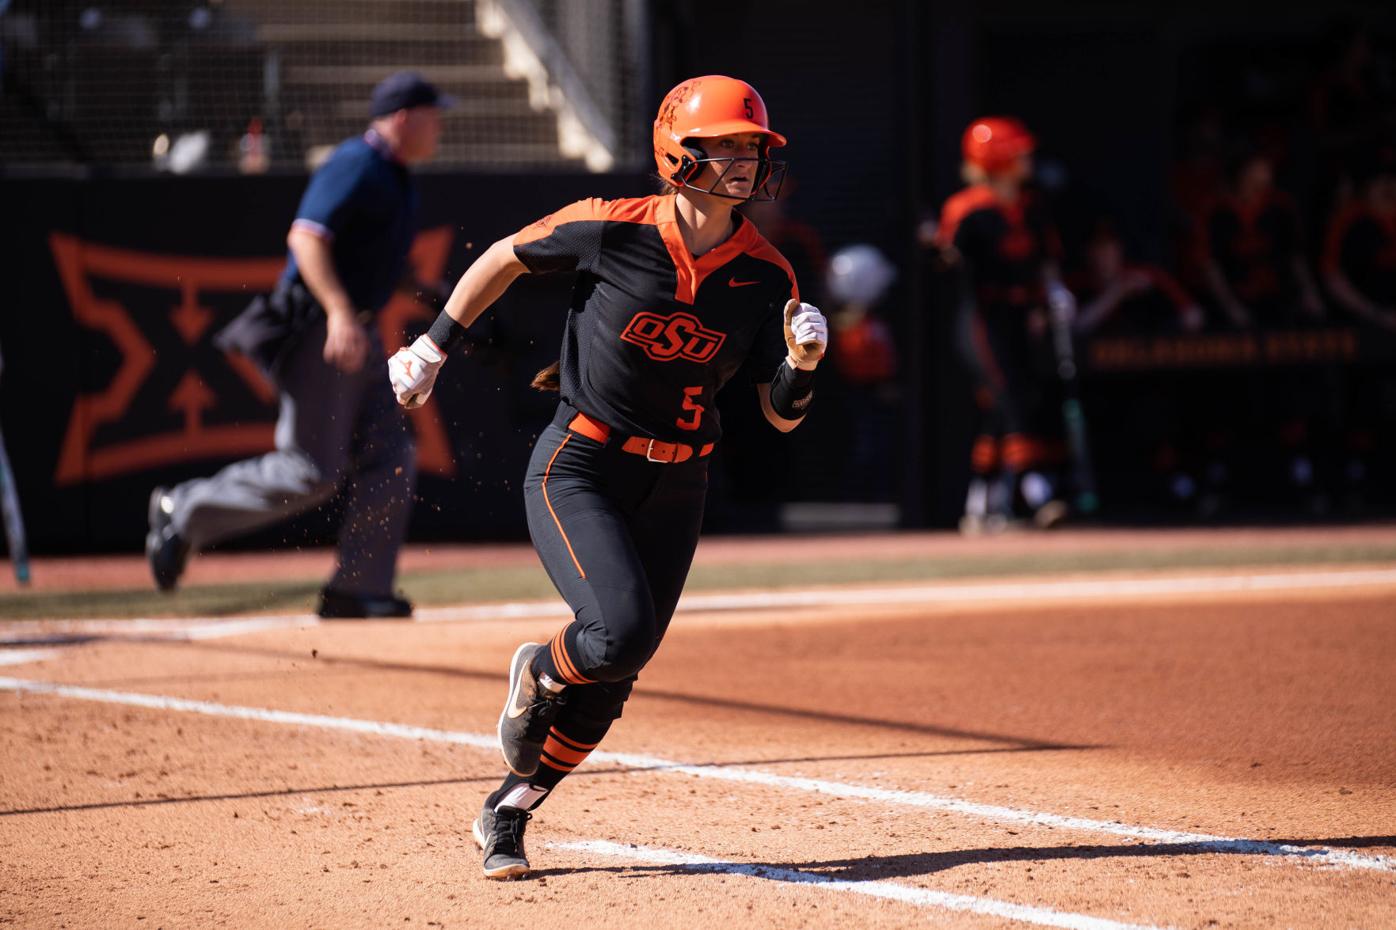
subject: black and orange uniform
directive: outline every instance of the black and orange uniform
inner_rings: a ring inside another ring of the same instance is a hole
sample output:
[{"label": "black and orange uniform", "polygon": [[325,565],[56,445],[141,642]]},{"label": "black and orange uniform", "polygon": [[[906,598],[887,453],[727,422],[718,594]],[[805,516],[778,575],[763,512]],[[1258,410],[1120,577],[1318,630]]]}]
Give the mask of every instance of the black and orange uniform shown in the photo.
[{"label": "black and orange uniform", "polygon": [[[782,308],[798,292],[790,266],[749,221],[733,213],[737,227],[725,242],[698,258],[691,255],[682,239],[674,196],[579,201],[521,230],[513,239],[514,254],[534,273],[575,272],[577,277],[565,330],[559,373],[561,398],[556,416],[535,445],[524,486],[531,537],[550,577],[575,614],[538,660],[540,670],[569,687],[546,743],[540,767],[528,784],[546,789],[555,785],[600,742],[667,629],[691,564],[701,524],[710,454],[723,433],[713,397],[738,372],[753,383],[767,381],[786,357]],[[523,780],[511,775],[498,796]]]},{"label": "black and orange uniform", "polygon": [[1255,203],[1246,204],[1231,196],[1221,197],[1206,211],[1199,242],[1202,255],[1215,263],[1236,299],[1252,311],[1255,325],[1261,328],[1284,328],[1301,324],[1300,299],[1303,290],[1294,268],[1295,258],[1303,254],[1304,244],[1298,210],[1291,198],[1282,192],[1272,191]]},{"label": "black and orange uniform", "polygon": [[1042,204],[1026,190],[1014,203],[1001,202],[987,185],[974,185],[952,196],[944,206],[937,238],[941,248],[957,251],[964,293],[958,309],[957,345],[975,383],[981,423],[972,452],[972,472],[983,478],[1059,465],[1064,458],[1060,413],[1062,396],[1045,312],[1044,267],[1060,255],[1060,241]]},{"label": "black and orange uniform", "polygon": [[[1305,248],[1299,212],[1292,199],[1283,192],[1270,189],[1250,203],[1228,194],[1212,206],[1202,227],[1204,256],[1216,265],[1231,292],[1253,314],[1253,325],[1260,330],[1291,329],[1311,323],[1302,311],[1303,284],[1295,270]],[[1331,403],[1331,372],[1300,369],[1280,381],[1268,381],[1258,368],[1239,372],[1239,383],[1225,387],[1218,405],[1245,440],[1240,446],[1256,458],[1241,466],[1277,488],[1312,484],[1313,454],[1327,444],[1324,421]]]}]

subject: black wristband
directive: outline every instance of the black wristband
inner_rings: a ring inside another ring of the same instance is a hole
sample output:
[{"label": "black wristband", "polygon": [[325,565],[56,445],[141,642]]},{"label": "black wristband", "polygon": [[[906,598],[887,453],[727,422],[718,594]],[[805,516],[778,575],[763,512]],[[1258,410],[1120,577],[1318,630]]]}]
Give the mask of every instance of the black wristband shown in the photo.
[{"label": "black wristband", "polygon": [[426,334],[431,341],[440,349],[443,354],[449,354],[452,348],[466,342],[466,328],[462,326],[444,310],[438,316]]},{"label": "black wristband", "polygon": [[779,417],[789,420],[798,420],[806,414],[813,397],[814,370],[806,370],[792,367],[786,360],[782,360],[771,383],[770,398],[772,407]]}]

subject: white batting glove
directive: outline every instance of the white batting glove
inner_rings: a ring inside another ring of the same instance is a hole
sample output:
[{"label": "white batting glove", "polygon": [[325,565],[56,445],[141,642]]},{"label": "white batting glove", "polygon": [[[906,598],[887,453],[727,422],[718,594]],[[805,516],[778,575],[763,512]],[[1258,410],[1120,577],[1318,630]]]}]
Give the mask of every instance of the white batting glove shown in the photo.
[{"label": "white batting glove", "polygon": [[417,408],[425,403],[433,387],[438,373],[447,358],[428,336],[422,334],[410,346],[399,349],[388,361],[389,378],[398,403],[407,408]]},{"label": "white batting glove", "polygon": [[791,362],[798,368],[813,370],[823,356],[828,343],[828,323],[823,314],[814,305],[790,300],[785,307],[785,336]]}]

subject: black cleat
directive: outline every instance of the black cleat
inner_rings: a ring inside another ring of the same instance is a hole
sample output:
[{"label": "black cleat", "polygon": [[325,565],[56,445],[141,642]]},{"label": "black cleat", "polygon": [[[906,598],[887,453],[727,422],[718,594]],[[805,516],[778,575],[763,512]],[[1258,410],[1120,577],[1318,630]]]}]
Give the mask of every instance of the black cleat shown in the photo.
[{"label": "black cleat", "polygon": [[317,613],[321,618],[338,619],[406,618],[412,616],[413,604],[406,599],[392,595],[379,595],[369,596],[349,593],[326,588],[321,591]]},{"label": "black cleat", "polygon": [[565,700],[560,689],[554,690],[534,675],[530,664],[537,651],[547,647],[542,644],[525,642],[515,653],[510,665],[509,694],[497,728],[503,757],[510,771],[522,777],[530,777],[537,771],[548,731]]},{"label": "black cleat", "polygon": [[186,567],[191,547],[175,530],[172,524],[173,503],[165,487],[156,487],[151,494],[148,507],[148,532],[145,544],[146,555],[156,587],[162,591],[173,591]]},{"label": "black cleat", "polygon": [[524,845],[524,832],[532,814],[518,808],[505,806],[497,810],[490,807],[487,803],[472,825],[472,834],[477,844],[483,850],[483,874],[489,879],[506,880],[527,875],[530,869]]}]

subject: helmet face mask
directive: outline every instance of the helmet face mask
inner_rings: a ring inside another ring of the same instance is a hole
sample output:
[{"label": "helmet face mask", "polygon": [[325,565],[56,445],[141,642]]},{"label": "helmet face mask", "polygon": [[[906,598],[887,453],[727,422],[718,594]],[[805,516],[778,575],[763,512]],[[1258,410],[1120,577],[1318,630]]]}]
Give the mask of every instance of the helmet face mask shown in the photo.
[{"label": "helmet face mask", "polygon": [[[737,156],[709,156],[697,145],[685,144],[687,155],[673,174],[666,178],[671,184],[714,196],[746,202],[768,202],[777,200],[787,172],[786,161],[768,159],[763,151],[759,157]],[[747,163],[756,163],[751,194],[744,197],[728,194],[719,190],[733,169]],[[712,165],[715,172],[712,182],[705,187],[696,183],[707,165]]]},{"label": "helmet face mask", "polygon": [[[653,129],[654,152],[659,176],[678,188],[687,188],[715,196],[741,201],[768,201],[777,198],[786,172],[786,163],[768,158],[770,148],[784,146],[786,139],[769,128],[765,105],[756,90],[745,82],[721,75],[710,75],[685,81],[669,92],[661,104]],[[700,145],[701,140],[744,133],[758,133],[763,140],[758,157],[740,156],[710,156]],[[738,162],[757,162],[751,194],[744,198],[717,190]],[[712,183],[704,187],[694,185],[710,163],[717,174]]]}]

